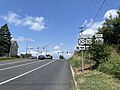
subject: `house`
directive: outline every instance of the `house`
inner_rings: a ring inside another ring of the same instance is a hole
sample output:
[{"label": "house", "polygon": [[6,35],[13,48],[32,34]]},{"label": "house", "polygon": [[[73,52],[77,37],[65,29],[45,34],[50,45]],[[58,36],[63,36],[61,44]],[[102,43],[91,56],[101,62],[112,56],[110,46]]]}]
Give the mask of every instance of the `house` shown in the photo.
[{"label": "house", "polygon": [[18,53],[18,49],[19,47],[17,42],[15,41],[11,41],[11,44],[9,56],[12,57],[16,57]]}]

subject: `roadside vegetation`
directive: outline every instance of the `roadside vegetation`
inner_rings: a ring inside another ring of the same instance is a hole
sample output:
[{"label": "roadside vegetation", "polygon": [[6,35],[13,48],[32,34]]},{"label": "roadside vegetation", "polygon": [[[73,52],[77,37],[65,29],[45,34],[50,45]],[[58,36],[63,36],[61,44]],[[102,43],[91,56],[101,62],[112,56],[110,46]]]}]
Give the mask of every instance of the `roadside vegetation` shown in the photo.
[{"label": "roadside vegetation", "polygon": [[0,57],[7,56],[9,56],[10,49],[11,43],[11,37],[12,39],[11,34],[7,25],[6,23],[5,25],[3,25],[0,29]]},{"label": "roadside vegetation", "polygon": [[112,76],[106,74],[95,70],[96,71],[90,71],[86,73],[83,73],[79,75],[76,75],[76,78],[78,85],[79,90],[120,90],[120,81],[116,79],[112,78]]},{"label": "roadside vegetation", "polygon": [[117,16],[114,18],[113,19],[111,15],[109,19],[106,19],[101,28],[98,28],[98,34],[103,34],[104,43],[102,44],[98,44],[94,42],[93,43],[91,46],[91,51],[90,49],[91,57],[90,56],[91,61],[89,63],[88,58],[88,51],[85,51],[84,54],[84,72],[81,72],[81,52],[75,52],[75,55],[69,60],[75,72],[75,78],[78,84],[78,86],[79,90],[120,90],[120,10],[118,10],[118,16]]},{"label": "roadside vegetation", "polygon": [[15,60],[19,58],[15,57],[0,57],[0,61],[12,60]]}]

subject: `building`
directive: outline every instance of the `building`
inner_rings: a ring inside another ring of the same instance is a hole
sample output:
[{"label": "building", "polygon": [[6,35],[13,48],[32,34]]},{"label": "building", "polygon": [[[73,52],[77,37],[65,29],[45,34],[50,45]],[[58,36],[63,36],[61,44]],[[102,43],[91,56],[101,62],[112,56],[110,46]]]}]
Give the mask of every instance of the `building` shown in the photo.
[{"label": "building", "polygon": [[15,41],[11,41],[11,44],[9,56],[12,57],[16,57],[18,53],[18,49],[19,47],[17,42]]}]

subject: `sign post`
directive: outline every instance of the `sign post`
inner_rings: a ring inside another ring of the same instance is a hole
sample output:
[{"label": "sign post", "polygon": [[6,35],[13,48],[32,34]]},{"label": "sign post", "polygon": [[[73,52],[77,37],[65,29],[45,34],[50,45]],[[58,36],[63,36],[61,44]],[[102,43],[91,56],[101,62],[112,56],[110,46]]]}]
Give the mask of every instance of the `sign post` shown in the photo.
[{"label": "sign post", "polygon": [[[90,54],[90,45],[92,44],[92,40],[93,36],[92,34],[82,34],[82,32],[81,32],[79,37],[78,40],[78,47],[77,45],[78,50],[82,51],[82,55],[81,66],[81,70],[83,73],[84,69],[84,52],[85,50],[89,50],[89,55],[88,56],[90,64],[90,70],[91,68]],[[102,44],[103,44],[103,34],[95,34],[95,43]],[[81,27],[81,29],[82,29],[82,28]]]},{"label": "sign post", "polygon": [[84,69],[84,51],[88,49],[89,49],[89,45],[92,44],[92,34],[83,34],[81,33],[78,39],[78,42],[79,50],[82,51],[82,55],[81,66],[81,70],[83,73]]}]

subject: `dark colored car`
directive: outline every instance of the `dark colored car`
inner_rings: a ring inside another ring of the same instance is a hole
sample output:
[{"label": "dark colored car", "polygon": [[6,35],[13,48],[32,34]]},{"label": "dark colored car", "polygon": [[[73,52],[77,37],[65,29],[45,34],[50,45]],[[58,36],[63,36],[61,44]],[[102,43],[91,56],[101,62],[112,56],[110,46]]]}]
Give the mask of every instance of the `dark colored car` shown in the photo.
[{"label": "dark colored car", "polygon": [[38,58],[38,60],[44,60],[45,58],[45,56],[43,55],[39,55]]},{"label": "dark colored car", "polygon": [[52,56],[48,54],[48,55],[45,56],[46,59],[52,59],[53,57]]}]

